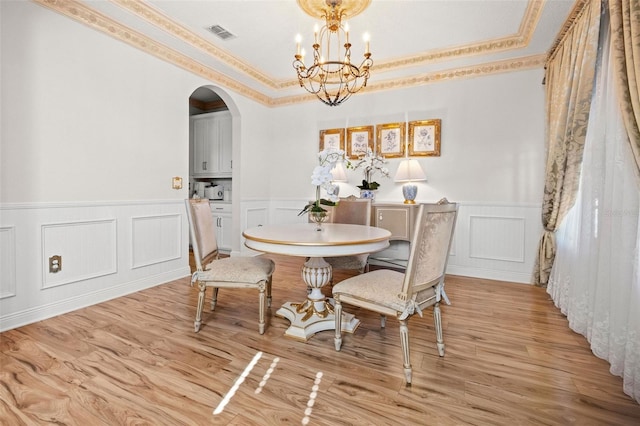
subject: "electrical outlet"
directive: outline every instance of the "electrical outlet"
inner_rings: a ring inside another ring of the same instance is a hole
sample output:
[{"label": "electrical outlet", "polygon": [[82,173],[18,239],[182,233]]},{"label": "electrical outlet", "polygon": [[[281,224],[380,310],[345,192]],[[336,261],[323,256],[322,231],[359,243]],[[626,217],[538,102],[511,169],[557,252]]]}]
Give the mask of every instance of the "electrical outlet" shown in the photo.
[{"label": "electrical outlet", "polygon": [[54,255],[49,258],[49,272],[52,273],[56,273],[62,270],[62,259],[60,255]]}]

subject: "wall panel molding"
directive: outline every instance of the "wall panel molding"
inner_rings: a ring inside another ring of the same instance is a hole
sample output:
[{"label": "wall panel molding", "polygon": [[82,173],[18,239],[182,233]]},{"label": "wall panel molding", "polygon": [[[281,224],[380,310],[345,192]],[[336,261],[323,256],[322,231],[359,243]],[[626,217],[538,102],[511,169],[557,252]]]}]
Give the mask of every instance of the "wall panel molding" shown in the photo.
[{"label": "wall panel molding", "polygon": [[524,256],[525,219],[521,217],[511,217],[489,216],[469,215],[469,256],[473,258],[524,263]]},{"label": "wall panel molding", "polygon": [[[42,285],[43,289],[96,278],[117,273],[116,220],[112,218],[85,221],[42,224]],[[53,273],[49,271],[49,257],[59,254],[62,258],[62,267],[59,272]]]},{"label": "wall panel molding", "polygon": [[[6,330],[61,314],[190,275],[187,224],[183,199],[170,200],[63,203],[26,203],[1,205],[0,226],[1,271],[0,300],[0,331]],[[62,270],[56,273],[49,273],[48,258],[56,254],[62,256]],[[7,266],[13,263],[15,273]]]},{"label": "wall panel molding", "polygon": [[0,230],[0,299],[16,296],[16,249],[15,226],[2,226]]},{"label": "wall panel molding", "polygon": [[163,215],[132,217],[131,222],[131,269],[139,268],[180,258],[182,250],[181,244],[182,230],[181,223],[183,218],[181,214],[168,214]]}]

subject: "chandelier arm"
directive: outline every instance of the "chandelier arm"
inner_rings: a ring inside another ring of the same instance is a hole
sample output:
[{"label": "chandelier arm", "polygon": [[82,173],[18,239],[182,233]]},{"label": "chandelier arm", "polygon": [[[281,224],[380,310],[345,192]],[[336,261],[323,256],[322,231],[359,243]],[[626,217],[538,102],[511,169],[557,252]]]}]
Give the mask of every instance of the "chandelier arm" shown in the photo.
[{"label": "chandelier arm", "polygon": [[[373,64],[367,38],[364,59],[359,66],[353,65],[351,61],[351,45],[348,31],[342,25],[344,10],[339,8],[342,2],[338,0],[326,1],[330,9],[324,9],[322,17],[325,21],[325,25],[320,29],[314,30],[314,43],[312,47],[313,64],[307,67],[304,62],[304,58],[301,52],[298,38],[297,52],[292,65],[296,71],[300,86],[309,92],[317,96],[320,101],[331,106],[336,106],[347,100],[350,96],[365,87],[370,76],[370,68]],[[331,47],[335,46],[335,53]],[[342,47],[344,54],[341,56]]]}]

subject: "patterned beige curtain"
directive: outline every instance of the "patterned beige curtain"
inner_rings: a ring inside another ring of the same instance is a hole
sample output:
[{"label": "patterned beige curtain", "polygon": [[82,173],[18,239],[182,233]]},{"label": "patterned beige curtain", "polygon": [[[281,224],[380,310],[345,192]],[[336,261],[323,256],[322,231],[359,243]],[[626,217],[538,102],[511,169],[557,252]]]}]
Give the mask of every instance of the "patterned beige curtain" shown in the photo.
[{"label": "patterned beige curtain", "polygon": [[639,128],[640,118],[640,2],[631,0],[609,0],[609,10],[611,26],[611,38],[612,42],[611,51],[616,73],[615,79],[618,95],[621,101],[621,111],[630,142],[636,165],[640,171],[640,132]]},{"label": "patterned beige curtain", "polygon": [[567,212],[574,204],[579,184],[581,164],[594,82],[600,24],[601,0],[588,0],[584,4],[569,29],[565,34],[547,63],[546,80],[548,146],[542,216],[544,230],[539,246],[533,277],[534,285],[546,286],[555,257],[556,248],[554,234]]}]

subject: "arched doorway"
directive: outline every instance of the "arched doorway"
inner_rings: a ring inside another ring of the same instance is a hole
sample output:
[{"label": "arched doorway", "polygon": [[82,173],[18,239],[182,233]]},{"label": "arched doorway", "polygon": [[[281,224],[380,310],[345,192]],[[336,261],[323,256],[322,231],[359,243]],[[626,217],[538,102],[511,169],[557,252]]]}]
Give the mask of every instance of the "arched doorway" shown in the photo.
[{"label": "arched doorway", "polygon": [[196,88],[189,97],[189,151],[189,197],[196,196],[203,198],[209,198],[217,230],[217,238],[220,251],[231,255],[240,250],[239,223],[239,154],[240,129],[238,109],[230,96],[224,89],[211,85]]}]

